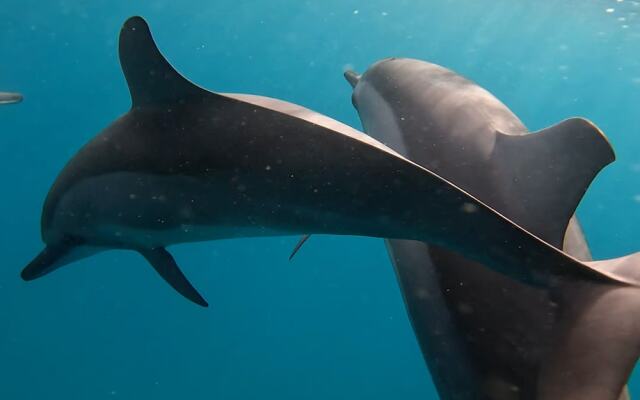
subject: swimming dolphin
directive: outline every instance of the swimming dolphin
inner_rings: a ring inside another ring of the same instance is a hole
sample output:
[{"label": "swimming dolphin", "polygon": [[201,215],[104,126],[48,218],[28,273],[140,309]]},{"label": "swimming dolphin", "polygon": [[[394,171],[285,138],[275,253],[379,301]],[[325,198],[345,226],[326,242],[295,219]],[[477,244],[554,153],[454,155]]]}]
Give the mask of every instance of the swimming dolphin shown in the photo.
[{"label": "swimming dolphin", "polygon": [[[216,94],[194,85],[176,72],[158,50],[145,21],[138,16],[127,20],[120,33],[119,56],[132,98],[132,108],[88,143],[68,162],[49,191],[43,209],[41,227],[45,248],[20,274],[25,281],[35,279],[71,262],[107,249],[127,249],[139,252],[169,284],[186,297],[200,305],[207,304],[181,272],[166,247],[178,243],[238,237],[299,234],[305,232],[386,237],[426,241],[452,249],[523,282],[544,286],[553,285],[558,275],[583,276],[597,281],[610,280],[632,286],[640,285],[640,253],[611,261],[583,263],[531,234],[449,182],[410,161],[359,131],[299,106],[271,98],[250,95]],[[567,121],[584,141],[584,148],[610,148],[597,129],[582,121]]]},{"label": "swimming dolphin", "polygon": [[5,92],[0,92],[0,105],[18,103],[22,101],[23,100],[23,96],[19,93]]},{"label": "swimming dolphin", "polygon": [[[624,386],[639,355],[640,325],[634,317],[640,313],[640,289],[624,287],[612,282],[586,282],[581,278],[563,276],[556,285],[544,288],[527,286],[442,247],[414,241],[388,240],[387,245],[414,330],[441,399],[555,399],[610,400],[628,398]],[[614,158],[607,147],[585,146],[583,135],[563,123],[529,135],[526,127],[504,104],[480,86],[441,66],[413,59],[387,59],[374,64],[362,76],[350,70],[344,75],[354,88],[352,99],[366,132],[408,158],[455,184],[547,242],[582,260],[589,260],[591,255],[577,220],[571,216],[593,176]]]}]

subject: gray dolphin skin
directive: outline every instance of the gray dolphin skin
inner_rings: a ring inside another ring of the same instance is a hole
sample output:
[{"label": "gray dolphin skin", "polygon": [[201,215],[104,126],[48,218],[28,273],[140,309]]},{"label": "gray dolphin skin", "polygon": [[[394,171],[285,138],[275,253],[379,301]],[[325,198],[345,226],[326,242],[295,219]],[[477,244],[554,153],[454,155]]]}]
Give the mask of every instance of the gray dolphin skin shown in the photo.
[{"label": "gray dolphin skin", "polygon": [[[585,263],[559,250],[514,223],[448,181],[410,161],[362,133],[312,111],[279,100],[249,95],[217,94],[198,87],[179,75],[158,51],[145,21],[138,16],[127,20],[120,33],[119,56],[132,98],[132,108],[85,145],[65,166],[50,189],[43,208],[41,227],[45,249],[22,270],[22,279],[33,280],[71,262],[111,248],[138,251],[174,289],[200,306],[207,303],[187,280],[166,248],[173,244],[227,238],[314,233],[356,235],[425,241],[453,250],[521,282],[546,287],[555,285],[559,277],[569,276],[595,282],[610,281],[626,288],[640,286],[640,253],[612,260]],[[592,151],[612,159],[609,146],[597,129],[582,121],[567,121],[587,152]]]},{"label": "gray dolphin skin", "polygon": [[[387,240],[387,247],[396,272],[413,328],[440,396],[443,400],[508,399],[579,399],[586,400],[627,399],[626,383],[639,355],[640,324],[635,316],[640,314],[640,289],[603,281],[587,281],[580,277],[564,275],[549,287],[533,287],[511,279],[465,257],[463,253],[416,241]],[[478,85],[441,66],[413,59],[387,59],[374,64],[362,76],[348,70],[345,76],[354,89],[352,98],[366,132],[408,158],[450,181],[547,242],[582,260],[591,260],[588,247],[573,213],[588,184],[596,173],[614,158],[606,146],[592,147],[579,130],[587,121],[572,119],[530,135],[524,125],[504,104]]]},{"label": "gray dolphin skin", "polygon": [[19,93],[5,92],[0,92],[0,105],[19,103],[23,100],[23,96]]}]

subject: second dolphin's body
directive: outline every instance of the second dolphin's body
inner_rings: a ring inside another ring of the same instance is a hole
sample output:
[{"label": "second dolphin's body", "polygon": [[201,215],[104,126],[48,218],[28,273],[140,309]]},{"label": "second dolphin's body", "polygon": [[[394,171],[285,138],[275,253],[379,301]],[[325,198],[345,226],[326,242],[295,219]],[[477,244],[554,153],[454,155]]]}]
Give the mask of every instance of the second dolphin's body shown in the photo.
[{"label": "second dolphin's body", "polygon": [[[388,240],[388,247],[417,337],[441,397],[446,400],[505,399],[617,399],[638,356],[640,329],[635,317],[640,310],[640,290],[619,291],[618,287],[603,283],[589,284],[579,279],[563,279],[554,288],[533,288],[512,280],[458,254],[437,246],[415,241]],[[388,59],[374,64],[361,76],[349,71],[346,77],[354,87],[353,100],[367,132],[407,157],[446,178],[550,243],[583,260],[590,259],[589,250],[576,220],[570,217],[594,173],[605,165],[606,156],[595,154],[593,148],[585,147],[579,134],[553,127],[530,135],[520,120],[503,104],[487,91],[470,81],[441,66],[413,59]]]}]

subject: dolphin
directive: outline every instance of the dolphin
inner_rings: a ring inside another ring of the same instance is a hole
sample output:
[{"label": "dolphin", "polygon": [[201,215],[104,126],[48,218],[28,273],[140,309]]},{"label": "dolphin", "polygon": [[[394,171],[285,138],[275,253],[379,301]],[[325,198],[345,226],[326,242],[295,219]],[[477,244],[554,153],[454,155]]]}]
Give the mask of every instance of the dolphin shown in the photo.
[{"label": "dolphin", "polygon": [[[145,20],[134,16],[125,22],[120,32],[119,57],[132,99],[132,108],[92,139],[68,162],[54,182],[44,203],[40,227],[45,247],[22,271],[22,278],[30,281],[72,262],[111,248],[138,251],[175,290],[202,307],[208,304],[185,277],[166,247],[180,243],[228,238],[315,233],[371,236],[425,241],[453,250],[527,284],[552,286],[560,275],[581,276],[588,281],[612,281],[622,286],[640,286],[639,253],[612,260],[585,263],[561,251],[511,221],[456,186],[355,129],[297,105],[271,98],[241,94],[219,94],[202,89],[181,76],[158,51]],[[566,121],[581,138],[586,152],[605,153],[608,160],[613,156],[608,143],[593,125],[579,121]]]},{"label": "dolphin", "polygon": [[18,103],[22,101],[23,100],[23,96],[19,93],[5,92],[0,92],[0,105]]},{"label": "dolphin", "polygon": [[[581,277],[563,275],[553,286],[532,287],[498,273],[456,251],[423,242],[391,239],[386,241],[413,328],[439,394],[443,400],[502,399],[578,399],[586,400],[628,399],[625,384],[638,357],[640,348],[640,324],[634,317],[640,313],[640,290],[609,281],[586,281]],[[366,133],[386,144],[404,156],[448,180],[548,243],[582,260],[591,260],[591,255],[574,212],[591,179],[614,158],[609,148],[588,146],[584,135],[575,129],[590,122],[572,118],[576,125],[559,124],[531,134],[512,111],[484,88],[444,67],[418,60],[391,58],[374,63],[362,76],[350,70],[344,76],[354,88],[352,98]]]}]

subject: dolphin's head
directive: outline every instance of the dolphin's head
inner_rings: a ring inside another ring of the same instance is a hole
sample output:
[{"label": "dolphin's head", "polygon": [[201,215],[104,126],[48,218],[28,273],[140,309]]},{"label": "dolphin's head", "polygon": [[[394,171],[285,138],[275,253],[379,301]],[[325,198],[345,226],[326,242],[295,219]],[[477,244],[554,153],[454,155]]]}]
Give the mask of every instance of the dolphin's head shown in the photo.
[{"label": "dolphin's head", "polygon": [[367,134],[381,141],[396,150],[401,152],[405,150],[400,127],[400,117],[397,107],[397,96],[403,95],[396,93],[398,75],[397,70],[412,60],[408,59],[388,58],[376,62],[361,75],[353,71],[346,71],[344,76],[353,88],[352,102],[358,113],[364,129]]},{"label": "dolphin's head", "polygon": [[22,270],[21,277],[28,281],[38,278],[75,261],[91,256],[107,248],[96,241],[94,212],[95,202],[89,198],[86,190],[77,190],[83,185],[73,185],[69,188],[64,171],[58,178],[52,187],[44,204],[41,222],[41,233],[45,248]]}]

